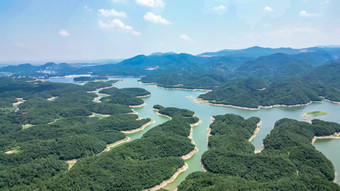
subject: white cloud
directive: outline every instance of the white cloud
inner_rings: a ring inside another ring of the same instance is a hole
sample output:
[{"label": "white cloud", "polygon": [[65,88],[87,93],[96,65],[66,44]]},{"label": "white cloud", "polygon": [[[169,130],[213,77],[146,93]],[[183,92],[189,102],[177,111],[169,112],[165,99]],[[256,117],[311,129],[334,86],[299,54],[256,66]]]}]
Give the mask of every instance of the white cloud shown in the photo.
[{"label": "white cloud", "polygon": [[263,8],[265,9],[264,10],[269,12],[273,12],[274,11],[271,7],[267,6]]},{"label": "white cloud", "polygon": [[216,11],[220,11],[228,9],[227,8],[227,7],[223,5],[218,5],[220,6],[217,6],[213,8],[215,12]]},{"label": "white cloud", "polygon": [[188,35],[184,34],[183,34],[178,37],[181,39],[187,41],[191,40],[191,39]]},{"label": "white cloud", "polygon": [[90,12],[94,11],[86,5],[84,5],[84,9],[89,12]]},{"label": "white cloud", "polygon": [[63,29],[59,31],[59,35],[66,37],[70,35],[66,30]]},{"label": "white cloud", "polygon": [[165,5],[165,3],[161,0],[136,0],[137,4],[144,6],[153,7],[164,7]]},{"label": "white cloud", "polygon": [[299,14],[300,16],[307,17],[313,17],[318,16],[321,14],[315,13],[310,13],[305,10],[301,10]]},{"label": "white cloud", "polygon": [[155,15],[154,13],[150,12],[148,12],[148,13],[144,15],[144,20],[155,23],[160,24],[161,24],[165,25],[170,24],[170,21],[167,20],[161,17],[163,16],[159,15]]},{"label": "white cloud", "polygon": [[119,19],[114,19],[107,22],[102,22],[104,21],[99,20],[99,28],[106,30],[116,30],[114,29],[121,31],[130,33],[134,35],[141,35],[141,33],[139,32],[134,30],[132,26],[126,25]]},{"label": "white cloud", "polygon": [[125,17],[128,15],[124,12],[119,12],[114,9],[109,10],[103,9],[99,9],[98,11],[101,16],[106,17],[112,17],[110,16],[117,17]]}]

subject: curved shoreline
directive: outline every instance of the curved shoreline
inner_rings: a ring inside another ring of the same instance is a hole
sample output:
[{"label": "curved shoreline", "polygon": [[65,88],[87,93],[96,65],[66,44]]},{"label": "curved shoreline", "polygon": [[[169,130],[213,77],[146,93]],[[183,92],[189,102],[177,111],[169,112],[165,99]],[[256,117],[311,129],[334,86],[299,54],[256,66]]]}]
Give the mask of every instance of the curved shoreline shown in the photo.
[{"label": "curved shoreline", "polygon": [[123,143],[130,141],[130,137],[127,137],[119,141],[117,141],[111,144],[107,145],[108,146],[104,149],[106,150],[104,150],[98,154],[97,155],[101,154],[105,152],[107,152],[111,150],[111,148],[115,147]]},{"label": "curved shoreline", "polygon": [[171,121],[172,119],[173,118],[167,115],[162,114],[157,111],[156,113],[157,115],[169,118]]},{"label": "curved shoreline", "polygon": [[328,136],[314,136],[312,140],[312,144],[313,146],[315,142],[320,139],[340,139],[340,133],[335,133],[335,134]]},{"label": "curved shoreline", "polygon": [[157,83],[144,83],[140,81],[137,82],[144,85],[151,85],[153,87],[161,88],[165,89],[174,90],[179,90],[194,91],[199,91],[210,92],[213,90],[203,89],[196,88],[194,89],[182,88],[178,88],[172,87],[174,88],[168,88],[157,85]]},{"label": "curved shoreline", "polygon": [[185,163],[184,166],[183,166],[176,171],[170,179],[165,180],[161,183],[160,184],[155,186],[151,188],[145,189],[142,190],[144,191],[155,191],[160,189],[164,187],[170,183],[176,180],[176,179],[182,172],[186,171],[189,167],[187,163]]},{"label": "curved shoreline", "polygon": [[142,103],[144,104],[136,105],[131,105],[128,107],[134,108],[138,108],[143,107],[147,105],[146,103]]},{"label": "curved shoreline", "polygon": [[143,130],[147,127],[156,122],[153,120],[150,121],[139,128],[133,130],[125,131],[120,131],[125,134],[130,134],[138,132]]},{"label": "curved shoreline", "polygon": [[187,160],[191,158],[199,151],[197,147],[195,147],[194,150],[193,150],[187,154],[182,156],[181,158],[184,160]]},{"label": "curved shoreline", "polygon": [[149,97],[153,94],[147,94],[149,95],[139,96],[134,97],[136,98],[144,98]]},{"label": "curved shoreline", "polygon": [[238,106],[232,105],[220,104],[210,103],[209,101],[205,100],[199,100],[198,98],[194,98],[194,99],[196,103],[207,104],[217,106],[224,107],[228,107],[232,108],[248,110],[257,111],[261,109],[268,109],[280,107],[289,107],[287,108],[294,107],[300,107],[309,105],[313,103],[317,103],[322,101],[311,101],[305,104],[287,105],[280,105],[262,106],[258,106],[257,108],[253,108]]},{"label": "curved shoreline", "polygon": [[197,122],[189,125],[192,127],[198,126],[203,122],[200,120]]},{"label": "curved shoreline", "polygon": [[257,126],[253,134],[248,140],[250,142],[252,142],[254,138],[255,138],[257,134],[260,130],[260,126],[262,125],[262,121],[261,121],[257,123]]}]

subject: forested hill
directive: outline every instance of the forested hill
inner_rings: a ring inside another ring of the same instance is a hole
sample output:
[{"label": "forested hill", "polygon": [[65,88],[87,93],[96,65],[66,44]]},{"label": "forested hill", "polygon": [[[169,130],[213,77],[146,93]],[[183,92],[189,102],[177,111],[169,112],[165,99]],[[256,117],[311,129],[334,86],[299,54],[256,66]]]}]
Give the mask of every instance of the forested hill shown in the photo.
[{"label": "forested hill", "polygon": [[[257,47],[253,47],[249,49],[221,51],[221,52],[197,55],[168,53],[160,54],[162,53],[152,54],[148,56],[140,55],[122,61],[118,63],[91,66],[60,63],[62,64],[49,63],[39,66],[35,66],[28,64],[0,68],[0,72],[7,72],[19,75],[39,76],[78,74],[85,74],[89,73],[97,75],[118,75],[141,76],[145,75],[149,76],[157,76],[168,74],[191,75],[198,75],[207,74],[221,77],[220,81],[224,82],[231,77],[237,78],[239,73],[236,69],[240,67],[243,72],[242,65],[246,63],[250,64],[254,62],[257,64],[263,64],[270,63],[274,66],[284,64],[300,63],[303,65],[294,67],[302,67],[306,63],[311,66],[317,66],[322,65],[329,61],[338,59],[340,56],[340,48],[318,48],[318,47],[302,49],[298,49],[282,48],[276,49]],[[270,55],[283,54],[287,56],[272,56]],[[160,83],[162,81],[154,81]],[[163,85],[170,85],[168,84],[160,84]],[[154,77],[153,80],[157,79]]]},{"label": "forested hill", "polygon": [[[185,161],[180,157],[187,154],[196,148],[188,137],[190,133],[190,121],[195,120],[192,116],[181,115],[183,110],[176,108],[169,108],[176,114],[173,119],[153,128],[146,133],[141,138],[125,144],[109,152],[100,155],[87,158],[80,161],[69,171],[60,173],[59,175],[51,178],[37,186],[43,190],[79,190],[80,187],[83,190],[114,190],[118,191],[133,190],[142,190],[151,188],[170,178],[176,171],[185,165]],[[190,113],[193,111],[186,111]],[[168,110],[168,108],[163,109]]]},{"label": "forested hill", "polygon": [[199,96],[200,99],[206,100],[214,104],[220,104],[237,106],[251,108],[258,108],[261,106],[288,105],[289,106],[302,104],[306,104],[312,101],[320,101],[324,98],[333,101],[340,102],[340,79],[339,75],[340,69],[340,63],[336,62],[312,69],[307,73],[299,77],[279,78],[272,81],[273,82],[263,79],[253,78],[225,84],[225,85],[215,88],[213,91]]},{"label": "forested hill", "polygon": [[317,151],[311,143],[314,136],[325,136],[333,134],[340,131],[340,125],[319,120],[313,120],[311,124],[289,119],[284,119],[277,121],[274,128],[264,141],[264,150],[258,154],[254,154],[254,146],[248,141],[255,129],[259,118],[251,118],[247,119],[231,114],[215,116],[215,120],[210,126],[212,136],[209,137],[209,150],[204,153],[201,160],[203,165],[207,172],[195,172],[191,174],[179,185],[178,191],[201,190],[207,191],[212,190],[299,190],[303,191],[312,190],[340,190],[340,186],[333,182],[335,177],[333,165],[321,152]]}]

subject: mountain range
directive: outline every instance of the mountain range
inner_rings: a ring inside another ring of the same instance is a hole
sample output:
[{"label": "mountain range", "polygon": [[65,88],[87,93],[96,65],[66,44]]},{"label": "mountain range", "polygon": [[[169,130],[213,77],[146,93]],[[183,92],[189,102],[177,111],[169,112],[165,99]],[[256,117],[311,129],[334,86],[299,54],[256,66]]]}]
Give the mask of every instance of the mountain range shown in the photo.
[{"label": "mountain range", "polygon": [[[214,91],[199,97],[214,103],[250,107],[267,106],[279,104],[293,105],[300,104],[305,104],[311,101],[319,101],[321,96],[334,101],[340,101],[340,79],[339,75],[340,69],[340,47],[315,47],[299,49],[285,48],[263,48],[258,46],[239,50],[224,50],[216,52],[210,52],[194,55],[182,53],[178,54],[172,52],[164,53],[156,53],[149,55],[139,55],[116,63],[97,65],[84,65],[78,66],[65,63],[48,63],[38,66],[25,64],[0,68],[0,72],[11,73],[13,77],[23,76],[28,77],[41,77],[59,76],[75,74],[89,74],[101,76],[141,76],[140,81],[144,83],[154,83],[160,86],[169,88],[210,89]],[[252,80],[266,85],[264,91],[258,93],[254,83],[253,88],[247,88],[244,84],[251,84]]]}]

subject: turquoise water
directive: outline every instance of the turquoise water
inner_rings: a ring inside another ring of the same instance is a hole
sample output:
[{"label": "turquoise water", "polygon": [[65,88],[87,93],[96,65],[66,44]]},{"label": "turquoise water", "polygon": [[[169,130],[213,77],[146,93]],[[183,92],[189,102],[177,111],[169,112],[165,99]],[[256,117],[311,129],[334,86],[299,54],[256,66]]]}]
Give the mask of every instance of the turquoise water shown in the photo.
[{"label": "turquoise water", "polygon": [[[340,123],[340,105],[324,101],[319,103],[314,103],[307,106],[289,108],[285,107],[266,109],[255,111],[216,106],[201,103],[197,103],[190,97],[195,97],[206,92],[199,91],[181,90],[165,89],[149,85],[141,84],[136,81],[140,78],[111,78],[109,79],[123,80],[115,86],[119,88],[135,87],[143,88],[151,92],[152,96],[143,99],[147,105],[144,107],[134,109],[141,118],[151,118],[157,122],[141,131],[134,134],[128,135],[132,140],[140,138],[145,132],[169,119],[159,116],[152,110],[153,105],[158,104],[168,107],[169,106],[189,109],[195,112],[202,122],[199,126],[194,127],[193,136],[193,140],[196,146],[199,150],[192,158],[186,161],[189,165],[189,169],[181,174],[173,183],[170,184],[165,188],[173,190],[184,180],[187,175],[193,172],[202,170],[200,164],[201,155],[207,150],[207,137],[209,124],[212,122],[210,117],[216,115],[221,115],[229,113],[233,113],[248,118],[254,116],[261,118],[262,124],[259,132],[256,137],[252,142],[257,149],[261,149],[263,140],[270,132],[276,121],[283,118],[289,118],[304,121],[301,117],[304,113],[314,111],[324,111],[329,113],[330,115],[314,117],[324,120],[336,122]],[[340,140],[320,140],[315,143],[315,147],[322,152],[332,161],[337,172],[340,172],[340,154],[335,154],[340,152]],[[71,83],[73,78],[55,78],[50,81]]]}]

